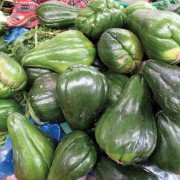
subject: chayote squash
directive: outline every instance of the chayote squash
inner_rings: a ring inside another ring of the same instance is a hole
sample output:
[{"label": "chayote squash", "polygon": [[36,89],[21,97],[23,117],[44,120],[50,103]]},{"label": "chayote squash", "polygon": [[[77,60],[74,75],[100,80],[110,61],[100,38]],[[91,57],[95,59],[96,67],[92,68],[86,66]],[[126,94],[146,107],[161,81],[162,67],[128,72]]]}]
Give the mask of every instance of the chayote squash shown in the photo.
[{"label": "chayote squash", "polygon": [[163,170],[168,171],[170,171],[177,174],[180,174],[180,140],[179,142],[180,136],[180,125],[179,121],[175,121],[168,117],[165,113],[161,111],[157,115],[156,120],[158,135],[157,141],[157,145],[151,157],[151,160],[159,167]]},{"label": "chayote squash", "polygon": [[127,76],[117,73],[115,73],[111,71],[107,71],[103,73],[107,78],[109,83],[109,90],[107,104],[108,107],[111,106],[117,102],[117,101],[122,94],[122,92],[125,86],[129,79]]},{"label": "chayote squash", "polygon": [[58,34],[51,39],[47,40],[43,43],[39,44],[36,48],[32,49],[27,55],[25,55],[22,61],[23,66],[34,67],[46,68],[54,71],[59,73],[63,72],[69,67],[73,65],[80,64],[84,64],[89,65],[93,62],[95,57],[96,51],[92,42],[87,39],[80,31],[74,30],[69,30]]},{"label": "chayote squash", "polygon": [[11,99],[0,99],[0,132],[4,132],[8,131],[7,126],[7,119],[8,117],[11,113],[16,112],[20,113],[22,112],[21,107],[15,100]]},{"label": "chayote squash", "polygon": [[149,171],[145,169],[133,165],[129,166],[123,166],[119,164],[104,156],[101,156],[99,160],[95,166],[94,171],[95,175],[97,180],[157,180],[157,177]]},{"label": "chayote squash", "polygon": [[55,146],[53,141],[38,129],[28,120],[22,115],[18,113],[12,113],[8,118],[7,122],[8,124],[8,130],[11,140],[13,147],[13,155],[14,163],[15,175],[18,180],[46,180],[47,178],[48,173],[52,163],[54,154]]},{"label": "chayote squash", "polygon": [[57,90],[58,100],[61,108],[65,117],[65,118],[72,128],[77,129],[86,129],[90,127],[94,122],[94,120],[98,113],[105,107],[108,94],[108,83],[106,77],[93,67],[89,67],[85,65],[77,65],[71,67],[66,71],[59,76],[57,83]]},{"label": "chayote squash", "polygon": [[59,144],[56,150],[51,168],[48,175],[48,180],[76,180],[87,174],[93,167],[96,162],[96,151],[95,146],[93,142],[85,132],[81,131],[75,131],[65,136]]},{"label": "chayote squash", "polygon": [[134,2],[125,8],[126,14],[127,15],[129,15],[135,11],[139,9],[143,9],[154,10],[157,8],[153,6],[152,5],[152,4],[146,1],[137,1],[135,2]]},{"label": "chayote squash", "polygon": [[131,72],[135,70],[139,65],[141,61],[143,53],[141,47],[140,43],[136,35],[129,31],[129,30],[117,28],[113,28],[106,30],[101,36],[98,42],[98,54],[104,64],[112,71],[114,71],[118,73],[122,73],[126,74]]},{"label": "chayote squash", "polygon": [[131,30],[133,32],[139,37],[144,51],[148,57],[148,58],[153,59],[159,61],[164,61],[171,64],[176,64],[180,62],[180,15],[170,11],[154,10],[139,9],[127,16],[126,22],[127,28]]},{"label": "chayote squash", "polygon": [[57,122],[62,122],[64,118],[63,119],[63,114],[59,105],[56,93],[56,83],[59,75],[55,73],[49,72],[50,73],[41,74],[35,81],[29,93],[29,98],[31,106],[38,117],[44,121]]},{"label": "chayote squash", "polygon": [[99,145],[106,153],[110,158],[121,164],[126,165],[130,165],[145,159],[149,157],[152,153],[156,145],[157,134],[156,130],[156,126],[153,115],[152,111],[151,102],[149,94],[149,89],[144,79],[141,75],[135,75],[130,78],[123,91],[122,95],[114,105],[110,108],[105,111],[98,122],[95,131],[95,136],[97,141]]},{"label": "chayote squash", "polygon": [[75,18],[76,18],[78,14],[82,9],[76,6],[72,6],[63,2],[57,1],[46,1],[48,2],[41,3],[37,8],[37,15],[42,25],[44,25],[51,28],[58,28],[56,27],[63,28],[72,25],[74,25]]},{"label": "chayote squash", "polygon": [[27,77],[26,73],[22,67],[13,59],[8,56],[8,55],[1,52],[0,53],[0,65],[1,63],[0,70],[0,98],[10,98],[19,91],[24,89],[26,85],[27,81]]},{"label": "chayote squash", "polygon": [[52,72],[48,69],[40,68],[26,67],[28,68],[25,68],[26,73],[28,77],[28,87],[32,87],[34,83],[35,80],[42,74]]},{"label": "chayote squash", "polygon": [[80,12],[77,17],[75,21],[75,25],[77,29],[81,31],[88,37],[94,40],[98,40],[102,33],[106,30],[110,28],[117,27],[122,27],[124,23],[126,15],[123,6],[119,5],[119,4],[112,0],[92,0],[92,1],[88,3],[87,7],[81,11]]},{"label": "chayote squash", "polygon": [[164,111],[168,115],[172,118],[177,119],[179,122],[180,118],[180,67],[179,67],[175,65],[170,65],[166,63],[162,62],[158,62],[153,60],[149,60],[144,63],[142,70],[144,77],[147,82],[153,93],[154,97],[155,100]]}]

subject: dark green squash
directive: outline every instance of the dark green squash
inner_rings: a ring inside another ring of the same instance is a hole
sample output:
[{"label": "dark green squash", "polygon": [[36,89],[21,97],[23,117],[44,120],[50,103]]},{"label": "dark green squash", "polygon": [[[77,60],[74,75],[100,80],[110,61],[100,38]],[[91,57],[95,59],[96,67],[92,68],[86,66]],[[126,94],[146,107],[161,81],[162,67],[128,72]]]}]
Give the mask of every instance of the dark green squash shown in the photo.
[{"label": "dark green squash", "polygon": [[0,98],[11,98],[15,94],[21,90],[22,90],[25,88],[27,81],[27,77],[26,73],[22,67],[13,59],[9,57],[10,56],[1,52],[0,53],[0,65],[1,63],[0,70]]},{"label": "dark green squash", "polygon": [[33,85],[35,80],[39,77],[39,75],[50,72],[52,72],[48,69],[38,68],[28,67],[26,69],[25,67],[26,74],[27,72],[28,80],[28,84],[29,86],[28,87]]},{"label": "dark green squash", "polygon": [[129,15],[127,16],[126,21],[126,28],[130,30],[136,34],[139,37],[142,47],[148,58],[153,59],[157,61],[162,61],[166,62],[170,64],[178,64],[180,61],[180,15],[177,14],[173,12],[162,10],[158,10],[138,9],[133,12]]},{"label": "dark green squash", "polygon": [[66,27],[72,25],[74,25],[75,19],[80,11],[82,9],[76,6],[72,6],[63,2],[55,1],[46,1],[48,2],[41,3],[37,8],[37,15],[41,23],[42,24],[48,27],[53,28],[61,28]]},{"label": "dark green squash", "polygon": [[134,34],[128,30],[124,29],[117,28],[113,28],[106,30],[101,36],[97,45],[98,50],[98,54],[104,64],[112,71],[125,74],[129,73],[135,70],[139,65],[141,61],[143,54],[140,42],[139,41],[135,34]]},{"label": "dark green squash", "polygon": [[89,67],[84,65],[79,65],[71,67],[66,71],[60,75],[57,84],[57,88],[58,100],[61,108],[65,117],[65,118],[72,128],[77,129],[86,129],[91,126],[94,122],[94,120],[97,115],[105,106],[108,94],[108,83],[106,77],[93,67]]},{"label": "dark green squash", "polygon": [[69,67],[73,65],[81,64],[90,65],[94,60],[96,52],[94,46],[91,41],[84,36],[82,32],[75,30],[69,30],[58,34],[51,39],[44,42],[40,44],[35,48],[31,50],[28,54],[25,55],[22,61],[23,66],[34,67],[46,68],[54,71],[59,73],[63,72]]},{"label": "dark green squash", "polygon": [[55,146],[52,140],[35,127],[33,124],[22,115],[18,113],[12,113],[8,118],[8,130],[11,140],[13,147],[13,157],[14,163],[15,175],[18,180],[46,180],[53,158],[54,154]]},{"label": "dark green squash", "polygon": [[93,142],[84,131],[76,131],[69,134],[65,137],[63,139],[59,144],[56,150],[52,165],[48,175],[48,180],[76,180],[87,174],[93,167],[96,162],[96,150]]},{"label": "dark green squash", "polygon": [[152,162],[154,163],[163,170],[168,171],[170,171],[177,174],[180,174],[180,129],[180,125],[179,121],[175,121],[168,117],[165,113],[161,111],[157,115],[156,120],[158,135],[157,141],[157,145],[151,157]]},{"label": "dark green squash", "polygon": [[95,177],[96,175],[97,180],[157,180],[157,177],[153,174],[147,170],[134,165],[128,166],[123,166],[119,164],[104,156],[105,157],[101,156],[99,161],[96,165],[94,169]]},{"label": "dark green squash", "polygon": [[152,153],[156,145],[156,140],[157,136],[156,127],[152,111],[151,103],[149,93],[149,89],[144,79],[141,75],[134,75],[129,81],[126,85],[122,93],[122,95],[116,103],[103,114],[98,122],[96,127],[95,132],[96,139],[99,145],[106,153],[109,157],[117,162],[125,165],[129,165],[144,160],[149,157]]},{"label": "dark green squash", "polygon": [[35,81],[29,93],[29,95],[30,103],[35,113],[38,117],[44,121],[57,122],[61,122],[64,120],[62,112],[58,102],[56,91],[56,83],[59,75],[55,73],[49,72],[50,73],[41,74]]},{"label": "dark green squash", "polygon": [[144,63],[143,69],[142,67],[142,72],[145,78],[153,93],[154,97],[155,100],[164,111],[168,115],[173,118],[180,120],[180,67],[179,67],[175,65],[168,65],[167,63],[161,62],[157,62],[153,60],[149,60]]},{"label": "dark green squash", "polygon": [[88,4],[86,8],[81,11],[78,15],[75,21],[75,27],[82,32],[88,37],[94,40],[98,40],[102,33],[106,30],[110,28],[118,27],[122,27],[124,23],[126,15],[123,7],[113,0],[91,0]]},{"label": "dark green squash", "polygon": [[15,100],[11,99],[0,99],[0,132],[6,132],[7,130],[7,119],[10,114],[14,112],[16,112],[21,113],[22,111],[21,112],[21,107]]},{"label": "dark green squash", "polygon": [[107,78],[109,83],[109,90],[108,97],[107,106],[113,106],[111,105],[115,104],[122,94],[122,92],[125,86],[129,79],[127,76],[117,73],[111,72],[112,71],[108,71],[103,73]]}]

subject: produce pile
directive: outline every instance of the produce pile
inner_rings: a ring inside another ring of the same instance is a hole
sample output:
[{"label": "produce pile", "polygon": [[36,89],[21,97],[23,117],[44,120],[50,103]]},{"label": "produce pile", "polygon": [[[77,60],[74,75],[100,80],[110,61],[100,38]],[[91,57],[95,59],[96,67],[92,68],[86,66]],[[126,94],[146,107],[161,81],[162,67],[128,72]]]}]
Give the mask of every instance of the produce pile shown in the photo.
[{"label": "produce pile", "polygon": [[[77,180],[92,172],[98,180],[141,179],[158,179],[158,177],[141,164],[150,162],[163,170],[180,176],[180,66],[180,14],[178,8],[172,8],[168,5],[169,10],[162,8],[158,9],[148,2],[140,1],[133,3],[126,8],[112,0],[91,0],[84,9],[57,1],[49,1],[41,3],[36,10],[37,16],[40,24],[31,30],[25,31],[15,41],[12,37],[7,40],[7,26],[5,22],[0,28],[1,41],[0,48],[0,147],[4,145],[6,138],[10,136],[13,148],[13,156],[15,175],[18,180],[31,180],[35,179],[42,180]],[[58,142],[40,130],[44,124],[61,124],[65,122],[70,131]]]}]

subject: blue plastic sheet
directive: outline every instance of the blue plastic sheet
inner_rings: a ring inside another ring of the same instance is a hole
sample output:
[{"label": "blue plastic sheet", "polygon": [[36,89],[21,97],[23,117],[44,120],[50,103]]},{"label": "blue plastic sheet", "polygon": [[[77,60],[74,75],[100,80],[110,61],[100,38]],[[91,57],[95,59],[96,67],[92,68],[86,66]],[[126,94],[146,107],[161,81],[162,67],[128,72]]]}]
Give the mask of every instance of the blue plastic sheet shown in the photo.
[{"label": "blue plastic sheet", "polygon": [[6,140],[6,143],[5,144],[0,151],[0,179],[1,179],[7,176],[14,174],[13,161],[12,145],[11,142],[9,135]]},{"label": "blue plastic sheet", "polygon": [[[54,141],[59,142],[62,137],[63,137],[65,133],[63,132],[62,131],[61,126],[59,124],[55,124],[47,123],[45,124],[40,127],[40,131],[41,130],[51,137]],[[31,117],[30,120],[36,127],[37,125],[33,119]]]},{"label": "blue plastic sheet", "polygon": [[61,130],[60,125],[56,124],[44,124],[46,125],[42,125],[40,129],[51,137],[54,141],[59,142],[61,137]]},{"label": "blue plastic sheet", "polygon": [[19,36],[25,33],[30,31],[31,30],[21,27],[13,27],[15,28],[11,28],[8,34],[9,35],[7,35],[4,37],[5,41],[9,42],[8,43],[8,45],[12,45],[16,40]]}]

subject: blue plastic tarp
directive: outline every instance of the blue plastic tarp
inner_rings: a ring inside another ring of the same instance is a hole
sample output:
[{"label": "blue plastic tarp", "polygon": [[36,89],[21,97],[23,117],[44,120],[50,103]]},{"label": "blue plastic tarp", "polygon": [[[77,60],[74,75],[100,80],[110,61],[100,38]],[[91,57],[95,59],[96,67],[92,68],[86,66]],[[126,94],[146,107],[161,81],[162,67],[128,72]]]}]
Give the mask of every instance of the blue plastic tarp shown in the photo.
[{"label": "blue plastic tarp", "polygon": [[8,43],[8,45],[12,45],[16,40],[18,37],[25,33],[29,32],[30,30],[26,28],[20,27],[15,27],[11,28],[8,34],[4,37],[5,41],[9,42]]}]

